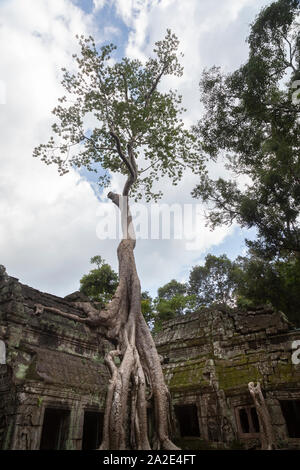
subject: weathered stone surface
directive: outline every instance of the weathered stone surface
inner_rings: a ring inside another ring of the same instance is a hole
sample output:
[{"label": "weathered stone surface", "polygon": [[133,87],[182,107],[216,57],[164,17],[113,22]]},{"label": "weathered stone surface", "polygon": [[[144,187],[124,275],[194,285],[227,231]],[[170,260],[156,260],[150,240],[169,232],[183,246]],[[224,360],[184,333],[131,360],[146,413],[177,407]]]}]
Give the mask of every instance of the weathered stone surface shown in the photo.
[{"label": "weathered stone surface", "polygon": [[[249,381],[260,381],[270,414],[278,447],[300,448],[300,438],[290,438],[280,402],[300,400],[300,366],[292,363],[292,341],[300,339],[300,331],[293,329],[282,313],[266,308],[243,312],[220,307],[190,314],[165,323],[161,332],[156,335],[155,340],[162,358],[165,377],[171,392],[175,414],[177,407],[190,406],[197,414],[194,430],[199,427],[199,436],[186,436],[177,414],[175,421],[176,434],[183,448],[259,448],[260,443],[259,434],[251,417],[253,404],[248,389]],[[65,449],[81,449],[82,444],[84,415],[85,410],[103,411],[109,375],[104,365],[104,353],[113,348],[101,330],[95,331],[84,325],[46,310],[41,315],[35,315],[35,305],[40,304],[51,307],[82,317],[84,313],[73,305],[74,301],[83,300],[80,293],[76,292],[64,298],[40,292],[22,284],[18,280],[7,275],[4,268],[0,266],[0,339],[5,343],[6,355],[6,364],[0,364],[0,449],[39,449],[41,440],[45,410],[52,408],[69,411],[68,432]],[[249,432],[244,432],[240,417],[241,412],[248,416]]]},{"label": "weathered stone surface", "polygon": [[2,268],[0,272],[0,338],[6,345],[6,364],[0,366],[0,449],[39,449],[41,437],[44,413],[47,408],[54,408],[70,410],[69,433],[64,447],[71,449],[80,449],[82,444],[83,420],[84,410],[89,409],[101,412],[104,408],[104,402],[109,375],[104,363],[104,356],[107,349],[111,349],[112,345],[106,340],[100,328],[96,333],[84,325],[47,311],[40,315],[35,315],[35,305],[40,304],[60,309],[78,316],[84,316],[83,312],[72,305],[73,297],[64,299],[42,292],[19,283],[17,279],[9,277]]},{"label": "weathered stone surface", "polygon": [[[199,403],[199,418],[202,438],[210,440],[215,440],[227,443],[239,440],[247,447],[259,447],[259,434],[241,432],[239,420],[239,409],[251,407],[251,399],[247,389],[250,381],[260,381],[263,389],[273,422],[274,430],[278,442],[285,442],[285,446],[300,447],[300,439],[289,439],[286,425],[280,405],[280,400],[286,400],[286,393],[290,391],[289,399],[300,400],[300,365],[292,364],[292,342],[300,338],[300,331],[293,329],[283,314],[268,308],[242,312],[223,308],[219,310],[206,309],[164,323],[163,329],[156,335],[155,339],[159,352],[164,357],[164,373],[171,392],[174,404]],[[274,390],[277,394],[274,399]]]}]

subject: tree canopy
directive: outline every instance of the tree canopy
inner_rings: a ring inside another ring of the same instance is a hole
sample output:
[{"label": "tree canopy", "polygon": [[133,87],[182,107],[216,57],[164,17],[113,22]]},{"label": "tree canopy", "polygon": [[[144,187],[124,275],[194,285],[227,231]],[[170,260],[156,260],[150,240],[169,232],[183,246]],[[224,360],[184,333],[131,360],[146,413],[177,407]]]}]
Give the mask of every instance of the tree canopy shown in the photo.
[{"label": "tree canopy", "polygon": [[189,278],[189,293],[195,295],[197,307],[205,306],[209,306],[215,303],[223,303],[233,307],[235,300],[236,279],[237,275],[235,264],[225,255],[217,256],[209,254],[205,257],[205,262],[203,266],[199,265],[192,268]]},{"label": "tree canopy", "polygon": [[250,252],[250,256],[246,257],[238,257],[235,261],[239,275],[236,278],[236,287],[237,305],[242,308],[256,306],[264,304],[271,304],[275,309],[283,312],[293,324],[300,327],[300,260],[292,255],[287,256],[283,259],[267,260],[258,256],[255,252]]},{"label": "tree canopy", "polygon": [[262,10],[252,25],[248,39],[249,55],[247,62],[233,73],[225,74],[216,66],[204,72],[200,81],[201,99],[205,106],[206,113],[195,128],[195,132],[202,142],[202,147],[208,161],[213,161],[224,164],[229,172],[228,178],[211,179],[208,171],[203,173],[199,183],[193,191],[193,196],[208,202],[210,207],[209,220],[212,227],[237,221],[243,227],[256,227],[258,234],[257,241],[247,243],[267,256],[272,256],[287,252],[300,253],[300,228],[299,223],[300,189],[300,100],[293,99],[296,80],[300,79],[299,65],[300,55],[299,0],[278,0]]},{"label": "tree canopy", "polygon": [[118,284],[118,275],[113,270],[109,264],[105,263],[104,259],[101,256],[97,255],[90,259],[91,264],[96,264],[96,268],[91,270],[88,274],[83,275],[83,276],[80,280],[80,291],[83,293],[92,301],[100,303],[101,308],[103,308],[107,302],[111,299],[117,288]]},{"label": "tree canopy", "polygon": [[[280,259],[269,260],[261,256],[252,248],[246,256],[238,256],[233,262],[225,254],[218,256],[207,254],[204,265],[196,265],[191,269],[188,282],[183,284],[173,280],[158,289],[158,297],[153,302],[154,307],[151,317],[151,323],[154,333],[160,330],[164,321],[173,319],[190,311],[199,311],[199,314],[205,314],[205,308],[224,306],[245,310],[266,305],[272,306],[276,311],[282,311],[295,326],[300,326],[300,260],[292,254]],[[160,291],[164,296],[159,296]],[[178,289],[173,288],[177,285]]]},{"label": "tree canopy", "polygon": [[174,279],[168,283],[158,289],[158,298],[166,300],[171,300],[174,296],[183,295],[187,292],[187,288],[186,284],[182,283],[179,282]]},{"label": "tree canopy", "polygon": [[[195,136],[185,128],[180,115],[185,111],[181,103],[183,98],[175,91],[159,92],[158,87],[164,76],[171,75],[181,77],[183,70],[177,57],[179,42],[176,36],[168,29],[165,38],[155,43],[154,54],[145,64],[138,60],[126,57],[117,62],[111,57],[116,47],[110,44],[98,49],[92,37],[79,37],[81,56],[74,55],[77,65],[77,72],[72,73],[64,69],[62,85],[68,93],[59,100],[60,104],[52,111],[57,120],[53,125],[53,134],[47,144],[42,144],[35,148],[33,156],[41,158],[46,164],[57,164],[60,175],[68,172],[71,167],[79,168],[83,166],[88,170],[99,174],[99,185],[108,187],[112,173],[123,173],[132,177],[130,192],[138,199],[145,196],[147,200],[156,199],[162,195],[162,191],[152,186],[161,176],[171,177],[172,184],[176,185],[183,175],[184,169],[188,166],[193,172],[201,171],[202,167]],[[137,169],[140,162],[141,168]]]}]

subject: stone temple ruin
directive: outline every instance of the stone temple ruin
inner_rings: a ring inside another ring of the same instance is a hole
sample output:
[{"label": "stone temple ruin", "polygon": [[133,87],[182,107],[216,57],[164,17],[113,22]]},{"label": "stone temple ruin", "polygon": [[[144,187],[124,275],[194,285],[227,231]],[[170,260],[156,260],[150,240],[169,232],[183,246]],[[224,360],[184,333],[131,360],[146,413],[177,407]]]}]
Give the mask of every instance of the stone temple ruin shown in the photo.
[{"label": "stone temple ruin", "polygon": [[[277,448],[300,448],[300,366],[296,348],[300,349],[300,330],[295,330],[282,314],[268,309],[244,312],[220,308],[186,315],[165,323],[163,328],[156,336],[156,343],[162,358],[165,375],[172,397],[175,427],[175,440],[183,449],[220,448],[261,448],[260,422],[247,383],[259,381],[270,415]],[[40,315],[36,315],[35,304],[41,304],[80,316],[84,313],[73,307],[74,295],[63,298],[41,292],[22,284],[15,278],[9,277],[2,266],[0,272],[0,449],[96,449],[101,441],[105,396],[109,375],[104,364],[104,354],[113,347],[105,338],[103,330],[92,331],[86,326],[46,310]],[[151,408],[149,408],[149,434],[153,426]]]}]

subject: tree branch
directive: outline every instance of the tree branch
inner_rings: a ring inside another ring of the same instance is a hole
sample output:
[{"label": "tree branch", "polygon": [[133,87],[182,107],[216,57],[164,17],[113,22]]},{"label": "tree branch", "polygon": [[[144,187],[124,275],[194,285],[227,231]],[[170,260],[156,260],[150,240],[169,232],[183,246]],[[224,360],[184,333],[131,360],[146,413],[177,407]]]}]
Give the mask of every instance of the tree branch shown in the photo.
[{"label": "tree branch", "polygon": [[157,160],[144,169],[139,171],[138,173],[141,174],[146,171],[152,167],[157,163],[158,163],[160,159],[157,159]]},{"label": "tree branch", "polygon": [[152,87],[151,88],[145,97],[145,103],[144,108],[146,108],[148,106],[150,98],[156,89],[159,82],[162,76],[163,75],[167,68],[167,63],[165,63],[161,71],[153,83]]},{"label": "tree branch", "polygon": [[134,178],[134,171],[130,162],[126,157],[122,151],[119,137],[117,135],[113,130],[110,130],[110,134],[113,138],[115,141],[118,153],[121,159],[125,164],[131,176]]}]

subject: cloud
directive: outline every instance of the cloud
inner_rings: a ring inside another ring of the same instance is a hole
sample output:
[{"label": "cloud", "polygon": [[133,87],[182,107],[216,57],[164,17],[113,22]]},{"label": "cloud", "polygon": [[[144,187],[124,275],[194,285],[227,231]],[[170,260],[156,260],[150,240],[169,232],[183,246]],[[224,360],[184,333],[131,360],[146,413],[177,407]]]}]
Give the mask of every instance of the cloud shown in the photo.
[{"label": "cloud", "polygon": [[[183,54],[184,76],[179,78],[165,78],[161,89],[176,88],[182,94],[187,112],[184,120],[188,125],[200,118],[202,112],[198,84],[202,70],[215,64],[220,65],[227,71],[236,69],[247,57],[247,47],[245,40],[249,30],[249,25],[261,8],[268,3],[264,0],[225,0],[221,2],[214,0],[191,0],[184,2],[179,0],[149,1],[133,1],[114,0],[117,12],[130,29],[126,53],[130,57],[145,60],[152,52],[153,44],[164,36],[167,28],[175,32],[180,41],[180,47]],[[196,264],[208,250],[212,250],[231,236],[235,236],[242,231],[235,225],[228,227],[220,227],[212,232],[206,225],[203,216],[205,207],[199,220],[194,243],[188,245],[186,240],[157,241],[153,240],[139,240],[136,249],[137,263],[140,270],[143,286],[151,290],[172,278],[187,279],[191,265]],[[162,180],[158,183],[164,193],[163,202],[170,204],[200,204],[191,198],[190,192],[197,183],[197,177],[186,172],[184,178],[176,187],[172,187],[167,180]],[[213,177],[224,175],[224,168],[222,164],[209,168]],[[186,231],[195,231],[191,226]],[[139,259],[143,260],[139,266]]]},{"label": "cloud", "polygon": [[73,171],[61,178],[54,167],[48,167],[32,157],[33,147],[48,140],[52,120],[50,112],[57,102],[57,97],[62,95],[60,84],[60,70],[62,66],[72,67],[72,54],[76,49],[75,33],[87,33],[93,30],[92,19],[67,0],[11,0],[1,3],[0,12],[1,23],[0,28],[1,59],[0,78],[6,85],[6,104],[0,106],[0,118],[2,134],[1,145],[0,216],[0,241],[1,263],[5,265],[9,273],[38,288],[63,295],[77,288],[79,279],[83,273],[87,271],[89,258],[99,250],[99,241],[96,236],[97,210],[98,202],[89,184]]},{"label": "cloud", "polygon": [[94,9],[94,13],[95,12],[102,9],[105,5],[107,2],[107,0],[93,0]]},{"label": "cloud", "polygon": [[105,38],[110,38],[108,37],[116,36],[120,35],[121,32],[120,31],[117,27],[111,26],[106,26],[104,29],[104,34]]},{"label": "cloud", "polygon": [[[63,92],[60,86],[60,67],[72,68],[72,55],[77,49],[75,34],[93,34],[99,43],[108,34],[118,34],[121,19],[130,31],[125,53],[133,57],[144,58],[148,56],[155,41],[162,38],[169,26],[178,36],[184,53],[185,76],[179,81],[165,80],[163,87],[176,86],[183,95],[185,104],[189,111],[185,118],[187,123],[195,121],[201,113],[198,90],[198,83],[201,69],[214,63],[224,65],[229,69],[237,67],[246,57],[245,39],[249,24],[265,1],[259,0],[189,1],[171,0],[110,0],[94,0],[94,13],[88,14],[80,8],[82,0],[77,0],[75,4],[69,0],[3,0],[0,4],[0,78],[1,90],[5,89],[5,104],[0,104],[1,143],[0,218],[0,263],[6,265],[8,272],[34,287],[60,295],[65,295],[78,288],[79,278],[89,270],[89,257],[99,253],[117,270],[117,240],[98,240],[96,230],[99,219],[99,203],[89,182],[74,171],[63,177],[58,176],[56,169],[32,158],[32,151],[35,146],[48,140],[52,120],[50,112]],[[143,288],[154,293],[156,288],[173,278],[184,279],[192,265],[199,261],[205,251],[219,245],[233,232],[234,228],[222,227],[211,233],[203,222],[197,230],[197,250],[187,250],[185,240],[138,240],[136,251],[137,264]],[[198,180],[187,173],[181,184],[173,188],[166,179],[160,182],[164,195],[163,203],[199,203],[191,199],[190,192]],[[105,5],[114,5],[118,18],[110,17],[106,29],[97,30],[97,15]],[[123,177],[114,176],[111,189],[118,190],[122,187]],[[113,209],[109,208],[110,213],[113,218]],[[194,231],[191,225],[187,231]]]},{"label": "cloud", "polygon": [[198,84],[202,70],[215,64],[220,65],[227,71],[237,68],[246,58],[247,48],[245,41],[249,31],[249,25],[262,7],[269,3],[265,0],[225,0],[221,2],[217,0],[190,0],[183,2],[179,0],[147,1],[133,0],[129,2],[122,0],[114,0],[117,12],[121,15],[123,20],[131,29],[126,50],[127,55],[141,59],[148,57],[152,52],[153,44],[164,36],[168,27],[179,37],[181,51],[185,54],[182,62],[184,66],[184,76],[179,79],[165,80],[166,86],[172,86],[179,89],[184,98],[184,104],[189,109],[188,118],[190,123],[199,117],[201,109],[199,101]]}]

